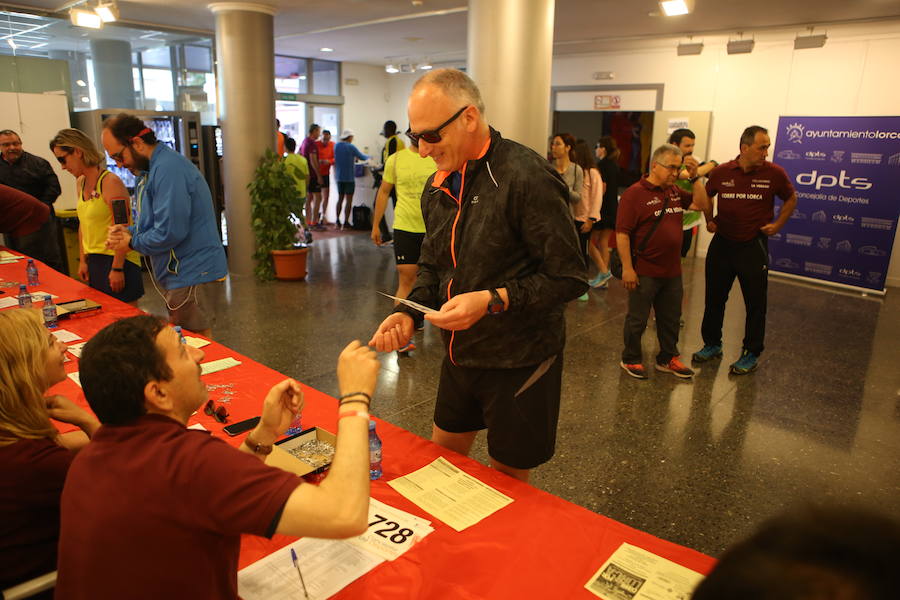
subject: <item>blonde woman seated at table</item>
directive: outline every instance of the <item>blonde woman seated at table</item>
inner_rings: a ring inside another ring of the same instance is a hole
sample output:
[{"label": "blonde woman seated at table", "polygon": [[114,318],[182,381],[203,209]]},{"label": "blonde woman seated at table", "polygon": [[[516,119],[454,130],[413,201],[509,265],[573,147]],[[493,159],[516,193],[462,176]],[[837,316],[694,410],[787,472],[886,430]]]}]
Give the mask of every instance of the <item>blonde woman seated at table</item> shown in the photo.
[{"label": "blonde woman seated at table", "polygon": [[[65,348],[44,326],[38,310],[13,309],[0,312],[0,566],[0,590],[55,570],[56,566],[60,497],[67,472],[75,451],[85,444],[100,424],[94,417],[63,396],[44,396],[50,387],[66,378],[63,360]],[[82,431],[61,435],[51,422],[51,418],[79,426]]]},{"label": "blonde woman seated at table", "polygon": [[106,169],[104,156],[84,133],[77,129],[61,129],[50,143],[50,148],[62,167],[76,178],[79,251],[78,276],[92,287],[125,302],[134,304],[144,293],[139,254],[126,248],[114,251],[106,248],[106,241],[109,227],[115,224],[112,207],[113,200],[124,200],[127,219],[131,225],[130,197],[125,186],[117,175]]},{"label": "blonde woman seated at table", "polygon": [[368,407],[380,365],[373,352],[353,341],[338,357],[337,376],[343,399],[339,410],[337,447],[329,474],[320,485],[305,484],[295,475],[262,463],[303,403],[301,387],[289,378],[273,386],[262,403],[260,421],[237,449],[207,432],[186,429],[189,418],[209,401],[199,365],[205,353],[180,342],[178,333],[153,316],[122,319],[98,332],[84,347],[80,361],[80,378],[88,402],[103,424],[89,446],[73,461],[63,494],[56,599],[107,600],[237,599],[237,571],[241,534],[343,538],[361,534],[367,527],[369,493]]}]

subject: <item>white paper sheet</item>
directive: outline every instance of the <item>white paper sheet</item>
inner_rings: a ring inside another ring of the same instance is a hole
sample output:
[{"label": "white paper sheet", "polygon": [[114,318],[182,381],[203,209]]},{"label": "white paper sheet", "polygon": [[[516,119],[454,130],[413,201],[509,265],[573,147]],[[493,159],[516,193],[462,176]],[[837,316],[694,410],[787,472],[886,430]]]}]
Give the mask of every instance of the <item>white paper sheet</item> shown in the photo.
[{"label": "white paper sheet", "polygon": [[290,549],[295,549],[309,596],[313,600],[324,600],[336,593],[384,561],[381,557],[341,540],[327,540],[312,538],[303,538],[261,559],[238,572],[238,592],[243,600],[296,600],[304,598],[299,576],[291,560]]},{"label": "white paper sheet", "polygon": [[387,483],[405,497],[457,531],[461,531],[485,518],[514,501],[505,495],[463,471],[442,457],[438,457],[430,464],[405,476],[393,480]]},{"label": "white paper sheet", "polygon": [[398,297],[382,292],[377,292],[383,295],[401,303],[425,314],[434,313],[438,311],[429,307],[420,304],[413,301]]},{"label": "white paper sheet", "polygon": [[80,358],[83,348],[87,342],[80,342],[82,343],[73,344],[67,347],[67,351],[77,358],[81,359]]},{"label": "white paper sheet", "polygon": [[684,600],[690,598],[694,589],[703,578],[701,574],[635,546],[623,543],[592,577],[585,585],[585,589],[603,600]]},{"label": "white paper sheet", "polygon": [[204,375],[224,370],[236,366],[243,364],[232,357],[225,358],[205,363],[201,363],[201,374]]},{"label": "white paper sheet", "polygon": [[185,343],[195,348],[202,348],[211,343],[209,341],[202,338],[190,336],[185,336]]},{"label": "white paper sheet", "polygon": [[62,329],[59,329],[51,332],[60,342],[66,343],[75,341],[83,339],[82,337],[70,331]]},{"label": "white paper sheet", "polygon": [[68,374],[68,377],[73,381],[80,387],[81,387],[80,378],[79,372],[73,372]]}]

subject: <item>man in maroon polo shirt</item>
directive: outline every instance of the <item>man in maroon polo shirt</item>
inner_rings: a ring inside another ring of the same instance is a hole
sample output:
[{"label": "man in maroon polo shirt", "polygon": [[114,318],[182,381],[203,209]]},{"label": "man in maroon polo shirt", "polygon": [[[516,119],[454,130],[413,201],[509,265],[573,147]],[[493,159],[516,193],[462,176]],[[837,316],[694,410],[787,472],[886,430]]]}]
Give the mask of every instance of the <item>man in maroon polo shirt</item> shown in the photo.
[{"label": "man in maroon polo shirt", "polygon": [[[726,302],[735,278],[739,281],[746,309],[745,331],[741,356],[729,367],[732,374],[746,374],[755,370],[764,347],[768,270],[768,237],[778,232],[792,215],[797,204],[796,193],[785,170],[766,160],[770,143],[767,130],[759,126],[752,126],[745,129],[740,139],[740,153],[737,158],[719,166],[710,173],[706,188],[710,198],[718,196],[717,215],[713,218],[711,206],[706,214],[709,231],[715,233],[707,252],[706,263],[705,310],[701,330],[704,346],[692,356],[694,362],[702,363],[722,356],[722,329]],[[777,220],[773,222],[775,196],[784,202]]]},{"label": "man in maroon polo shirt", "polygon": [[50,214],[49,207],[32,196],[15,188],[0,184],[0,233],[9,233],[14,236],[24,236],[35,232],[46,222]]},{"label": "man in maroon polo shirt", "polygon": [[691,378],[694,372],[680,361],[677,345],[679,332],[683,291],[681,271],[682,219],[684,209],[703,210],[708,209],[708,199],[704,188],[697,175],[697,161],[690,161],[686,166],[691,177],[692,191],[683,190],[674,184],[682,165],[683,155],[678,147],[665,143],[655,150],[652,156],[648,175],[627,189],[620,198],[616,224],[616,242],[623,266],[622,279],[624,287],[629,291],[628,310],[624,326],[624,348],[620,365],[628,375],[640,379],[648,378],[642,362],[641,339],[646,327],[651,306],[655,312],[660,350],[656,357],[655,369],[683,378]]},{"label": "man in maroon polo shirt", "polygon": [[339,416],[337,449],[328,477],[319,485],[304,485],[294,474],[267,466],[262,460],[302,406],[301,386],[289,378],[271,388],[263,403],[260,422],[237,449],[206,432],[186,429],[187,420],[207,402],[206,387],[199,374],[203,352],[181,342],[175,330],[153,316],[126,318],[103,329],[85,346],[80,362],[80,377],[87,400],[102,424],[89,445],[76,456],[69,470],[61,500],[61,523],[56,598],[94,600],[237,599],[237,569],[241,534],[306,536],[336,538],[357,535],[366,529],[369,497],[368,400],[374,390],[379,364],[373,352],[353,341],[338,358],[338,380],[347,410]]}]

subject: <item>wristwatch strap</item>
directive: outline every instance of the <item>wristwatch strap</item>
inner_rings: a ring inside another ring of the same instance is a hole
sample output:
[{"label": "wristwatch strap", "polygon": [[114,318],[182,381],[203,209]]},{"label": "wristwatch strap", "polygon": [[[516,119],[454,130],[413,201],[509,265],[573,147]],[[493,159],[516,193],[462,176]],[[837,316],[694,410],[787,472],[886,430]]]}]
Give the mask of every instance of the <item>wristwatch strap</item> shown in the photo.
[{"label": "wristwatch strap", "polygon": [[251,435],[249,433],[244,441],[254,454],[263,455],[267,455],[271,453],[273,449],[273,445],[264,445],[257,441],[252,439]]}]

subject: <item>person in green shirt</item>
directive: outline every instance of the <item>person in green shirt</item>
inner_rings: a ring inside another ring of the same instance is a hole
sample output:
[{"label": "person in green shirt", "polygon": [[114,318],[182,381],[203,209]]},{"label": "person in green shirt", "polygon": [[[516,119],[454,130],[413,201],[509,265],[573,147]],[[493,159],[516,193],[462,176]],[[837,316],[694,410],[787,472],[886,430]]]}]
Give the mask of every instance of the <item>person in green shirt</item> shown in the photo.
[{"label": "person in green shirt", "polygon": [[[711,160],[700,164],[693,155],[694,148],[697,137],[691,129],[681,128],[672,132],[667,142],[681,149],[684,157],[683,168],[680,172],[674,184],[687,191],[691,191],[692,185],[687,169],[691,163],[697,166],[697,175],[703,177],[719,164],[715,161]],[[701,212],[692,210],[684,210],[683,215],[683,232],[684,232],[681,256],[686,257],[690,249],[696,229],[701,221]]]},{"label": "person in green shirt", "polygon": [[[396,192],[397,201],[394,209],[393,236],[393,246],[398,276],[398,286],[394,296],[406,299],[416,279],[421,246],[426,231],[421,209],[421,198],[427,180],[436,170],[436,164],[431,157],[419,156],[418,147],[411,142],[410,147],[402,149],[387,157],[384,167],[382,182],[377,193],[371,235],[373,242],[380,246],[384,243],[379,225],[386,211],[387,203],[392,191]],[[398,352],[407,352],[415,347],[411,341]],[[420,320],[415,325],[420,328],[424,323]]]},{"label": "person in green shirt", "polygon": [[308,163],[305,157],[296,153],[296,140],[290,137],[285,140],[285,147],[287,151],[284,161],[288,172],[296,183],[297,194],[292,211],[296,217],[300,220],[303,225],[304,229],[307,229],[307,223],[304,214],[304,209],[307,197],[307,183],[310,176]]}]

